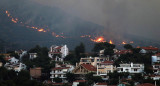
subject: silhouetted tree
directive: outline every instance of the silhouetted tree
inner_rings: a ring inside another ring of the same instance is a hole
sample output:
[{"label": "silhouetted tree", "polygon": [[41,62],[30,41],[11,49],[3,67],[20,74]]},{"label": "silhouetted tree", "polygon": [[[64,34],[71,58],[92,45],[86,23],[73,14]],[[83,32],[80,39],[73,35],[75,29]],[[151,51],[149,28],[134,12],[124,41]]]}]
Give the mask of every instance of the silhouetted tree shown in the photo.
[{"label": "silhouetted tree", "polygon": [[125,44],[124,47],[126,49],[132,49],[133,48],[132,45],[128,44]]},{"label": "silhouetted tree", "polygon": [[68,82],[73,82],[75,79],[75,75],[72,73],[68,72],[66,75]]},{"label": "silhouetted tree", "polygon": [[85,52],[85,47],[83,43],[79,43],[81,44],[75,48],[75,52],[76,56],[80,56],[80,54],[84,54]]},{"label": "silhouetted tree", "polygon": [[115,47],[116,46],[107,42],[102,42],[100,43],[96,43],[93,49],[94,52],[97,53],[101,50],[105,49],[104,50],[104,55],[110,55],[110,56],[114,54],[113,48],[114,50]]}]

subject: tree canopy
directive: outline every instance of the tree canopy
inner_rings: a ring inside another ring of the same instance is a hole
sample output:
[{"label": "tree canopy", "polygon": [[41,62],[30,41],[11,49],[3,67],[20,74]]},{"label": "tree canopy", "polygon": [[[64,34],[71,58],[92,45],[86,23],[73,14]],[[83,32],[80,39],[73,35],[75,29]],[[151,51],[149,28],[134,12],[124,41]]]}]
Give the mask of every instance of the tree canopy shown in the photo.
[{"label": "tree canopy", "polygon": [[126,49],[132,49],[133,48],[132,45],[128,44],[125,44],[124,47]]},{"label": "tree canopy", "polygon": [[114,44],[111,44],[107,42],[99,42],[101,43],[96,43],[93,49],[94,52],[99,52],[100,50],[104,50],[104,55],[113,55],[114,51],[112,50],[116,47],[115,46]]},{"label": "tree canopy", "polygon": [[75,47],[75,55],[77,56],[81,56],[79,55],[85,53],[85,45],[83,43],[79,43],[81,44]]}]

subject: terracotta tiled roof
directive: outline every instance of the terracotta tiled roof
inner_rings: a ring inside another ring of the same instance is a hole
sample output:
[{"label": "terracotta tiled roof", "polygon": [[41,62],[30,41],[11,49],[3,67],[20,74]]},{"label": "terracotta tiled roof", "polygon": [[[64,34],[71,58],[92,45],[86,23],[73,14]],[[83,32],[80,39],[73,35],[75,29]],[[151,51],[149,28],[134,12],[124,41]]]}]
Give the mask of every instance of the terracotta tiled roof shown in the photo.
[{"label": "terracotta tiled roof", "polygon": [[69,69],[71,67],[55,67],[57,68],[52,68],[52,70],[58,70],[65,69]]},{"label": "terracotta tiled roof", "polygon": [[56,49],[61,49],[62,47],[63,46],[60,46],[56,47]]},{"label": "terracotta tiled roof", "polygon": [[96,67],[92,66],[94,65],[86,64],[81,64],[83,67],[90,71],[96,71],[97,70]]},{"label": "terracotta tiled roof", "polygon": [[142,49],[149,50],[156,50],[156,51],[160,49],[155,47],[150,46],[148,47],[141,47]]},{"label": "terracotta tiled roof", "polygon": [[95,85],[107,85],[107,83],[98,83]]},{"label": "terracotta tiled roof", "polygon": [[86,82],[86,80],[75,80],[77,81],[73,81],[76,82]]},{"label": "terracotta tiled roof", "polygon": [[5,60],[7,61],[12,58],[14,57],[6,57]]},{"label": "terracotta tiled roof", "polygon": [[34,69],[41,70],[43,68],[39,67],[35,67],[37,68],[31,68],[29,69]]},{"label": "terracotta tiled roof", "polygon": [[138,86],[156,86],[153,84],[149,83],[146,83],[137,85]]},{"label": "terracotta tiled roof", "polygon": [[115,62],[111,61],[105,61],[100,64],[113,64]]}]

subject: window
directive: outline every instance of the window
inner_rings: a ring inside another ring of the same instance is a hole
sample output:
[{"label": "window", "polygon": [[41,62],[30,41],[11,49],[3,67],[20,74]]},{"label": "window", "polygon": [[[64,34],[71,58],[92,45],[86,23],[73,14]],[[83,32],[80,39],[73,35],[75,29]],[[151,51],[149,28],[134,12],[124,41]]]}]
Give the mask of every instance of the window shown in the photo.
[{"label": "window", "polygon": [[61,77],[61,75],[58,75],[58,77]]},{"label": "window", "polygon": [[159,68],[159,66],[155,66],[155,68]]},{"label": "window", "polygon": [[134,69],[134,71],[137,71],[137,69]]}]

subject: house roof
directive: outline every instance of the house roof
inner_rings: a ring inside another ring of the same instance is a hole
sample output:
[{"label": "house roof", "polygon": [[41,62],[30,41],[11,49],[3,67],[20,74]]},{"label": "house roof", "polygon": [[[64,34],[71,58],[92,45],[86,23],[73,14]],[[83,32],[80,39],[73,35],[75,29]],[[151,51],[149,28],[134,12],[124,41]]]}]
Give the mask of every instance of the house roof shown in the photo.
[{"label": "house roof", "polygon": [[12,58],[14,57],[6,57],[5,60],[7,61]]},{"label": "house roof", "polygon": [[43,68],[39,67],[35,67],[37,68],[29,68],[32,69],[41,70]]},{"label": "house roof", "polygon": [[107,85],[107,83],[96,83],[96,85]]},{"label": "house roof", "polygon": [[97,71],[97,68],[92,65],[88,64],[81,64],[81,66],[82,66],[86,69],[90,71]]},{"label": "house roof", "polygon": [[154,84],[148,83],[145,83],[137,85],[138,86],[156,86]]},{"label": "house roof", "polygon": [[63,46],[60,46],[56,47],[56,49],[61,49],[62,47]]},{"label": "house roof", "polygon": [[71,67],[55,67],[57,68],[52,68],[52,70],[58,70],[65,69],[69,69]]},{"label": "house roof", "polygon": [[149,50],[155,50],[156,51],[160,49],[156,47],[148,46],[150,47],[141,47],[142,49]]},{"label": "house roof", "polygon": [[115,62],[111,61],[105,61],[100,64],[113,64]]}]

